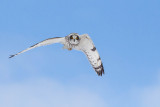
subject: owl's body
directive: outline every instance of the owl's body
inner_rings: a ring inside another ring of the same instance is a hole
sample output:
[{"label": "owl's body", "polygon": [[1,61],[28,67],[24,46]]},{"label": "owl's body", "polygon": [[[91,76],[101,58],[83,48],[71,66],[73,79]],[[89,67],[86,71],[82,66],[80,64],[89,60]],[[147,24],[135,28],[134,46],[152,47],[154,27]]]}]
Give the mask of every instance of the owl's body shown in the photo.
[{"label": "owl's body", "polygon": [[47,45],[55,43],[60,43],[64,45],[63,48],[64,49],[72,50],[73,49],[81,51],[85,53],[94,69],[95,69],[96,73],[100,76],[102,76],[103,73],[104,75],[104,70],[102,62],[97,50],[96,49],[96,48],[93,43],[91,39],[88,35],[88,34],[79,35],[76,33],[72,33],[64,37],[60,37],[50,38],[36,44],[18,53],[14,55],[11,55],[10,58],[14,57],[15,56],[25,52],[34,48]]}]

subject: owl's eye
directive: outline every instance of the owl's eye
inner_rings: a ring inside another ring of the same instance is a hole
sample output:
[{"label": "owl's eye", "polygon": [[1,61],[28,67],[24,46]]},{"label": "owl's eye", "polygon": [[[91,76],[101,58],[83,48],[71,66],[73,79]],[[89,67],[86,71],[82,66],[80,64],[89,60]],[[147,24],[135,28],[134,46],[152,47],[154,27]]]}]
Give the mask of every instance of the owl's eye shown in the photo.
[{"label": "owl's eye", "polygon": [[73,36],[70,36],[70,39],[73,39]]},{"label": "owl's eye", "polygon": [[76,40],[79,40],[79,36],[78,37],[77,35]]}]

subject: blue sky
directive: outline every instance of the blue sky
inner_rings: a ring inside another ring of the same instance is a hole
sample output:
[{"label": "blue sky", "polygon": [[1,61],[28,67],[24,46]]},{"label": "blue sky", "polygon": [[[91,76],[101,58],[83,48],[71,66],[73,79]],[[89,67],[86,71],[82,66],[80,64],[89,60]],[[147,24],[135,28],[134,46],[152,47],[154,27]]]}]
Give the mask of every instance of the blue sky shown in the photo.
[{"label": "blue sky", "polygon": [[[0,3],[0,56],[0,106],[3,107],[65,107],[142,107],[160,107],[160,90],[160,29],[160,1],[156,0],[120,0],[69,0],[1,0]],[[104,65],[105,71],[105,75],[101,77],[97,76],[83,53],[78,51],[72,50],[74,51],[63,50],[61,44],[56,44],[38,48],[35,49],[20,55],[12,59],[8,59],[9,55],[14,54],[36,43],[45,39],[58,36],[62,37],[67,35],[72,32],[75,32],[81,34],[88,33],[93,40],[98,50]]]}]

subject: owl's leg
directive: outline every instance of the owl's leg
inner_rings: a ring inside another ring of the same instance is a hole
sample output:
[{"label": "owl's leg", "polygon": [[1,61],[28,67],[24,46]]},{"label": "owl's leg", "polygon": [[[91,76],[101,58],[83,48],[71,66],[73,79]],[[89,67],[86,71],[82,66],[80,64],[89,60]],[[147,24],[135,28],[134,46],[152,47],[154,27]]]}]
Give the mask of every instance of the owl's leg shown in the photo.
[{"label": "owl's leg", "polygon": [[68,46],[63,46],[63,49],[68,49],[70,51],[73,49],[71,48],[66,47]]},{"label": "owl's leg", "polygon": [[73,48],[68,48],[69,51],[73,50],[71,49]]},{"label": "owl's leg", "polygon": [[69,49],[65,46],[64,45],[62,49]]}]

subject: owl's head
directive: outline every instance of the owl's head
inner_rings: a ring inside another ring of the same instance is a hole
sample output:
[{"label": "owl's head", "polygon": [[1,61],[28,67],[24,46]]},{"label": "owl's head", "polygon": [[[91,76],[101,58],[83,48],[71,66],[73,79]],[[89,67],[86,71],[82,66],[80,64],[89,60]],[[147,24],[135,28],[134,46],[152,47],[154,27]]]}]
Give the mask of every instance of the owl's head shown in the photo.
[{"label": "owl's head", "polygon": [[76,33],[72,33],[68,35],[70,44],[75,45],[79,44],[80,40],[80,38],[78,34]]}]

